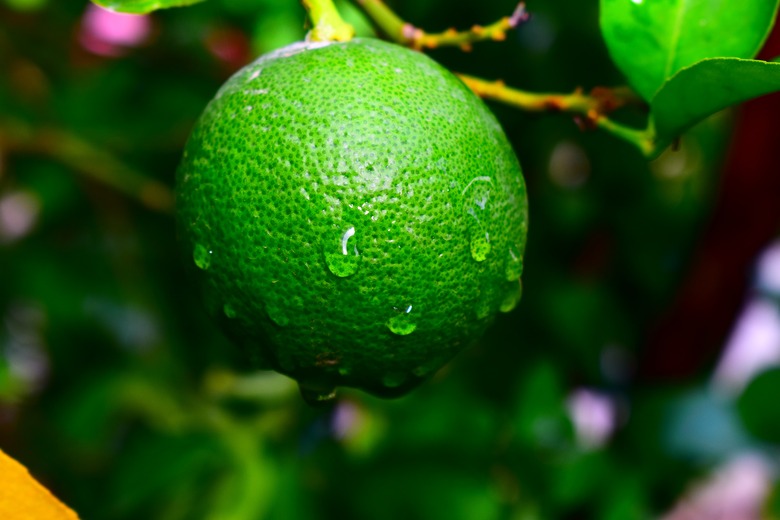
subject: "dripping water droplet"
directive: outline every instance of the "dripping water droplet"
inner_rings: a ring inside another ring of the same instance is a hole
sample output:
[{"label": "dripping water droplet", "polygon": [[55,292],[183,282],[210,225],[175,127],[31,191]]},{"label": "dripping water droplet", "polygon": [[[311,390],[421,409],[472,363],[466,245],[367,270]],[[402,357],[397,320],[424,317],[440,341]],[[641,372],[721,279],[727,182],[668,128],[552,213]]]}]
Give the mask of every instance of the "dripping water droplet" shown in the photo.
[{"label": "dripping water droplet", "polygon": [[196,244],[194,248],[193,254],[193,258],[195,265],[199,268],[203,270],[207,270],[210,266],[211,262],[211,257],[212,251],[200,244]]},{"label": "dripping water droplet", "polygon": [[430,376],[441,368],[449,361],[449,357],[445,355],[436,355],[422,364],[413,369],[412,374],[419,378]]},{"label": "dripping water droplet", "polygon": [[386,325],[391,332],[397,335],[403,336],[411,334],[415,331],[417,326],[411,315],[412,305],[410,305],[405,308],[401,309],[397,314],[393,316],[388,320]]},{"label": "dripping water droplet", "polygon": [[479,300],[475,309],[476,315],[478,319],[483,319],[489,316],[491,311],[490,301],[486,297]]},{"label": "dripping water droplet", "polygon": [[495,312],[497,303],[498,295],[498,290],[491,285],[493,284],[489,284],[482,287],[475,308],[475,312],[478,319],[484,319],[490,317]]},{"label": "dripping water droplet", "polygon": [[283,308],[275,302],[270,301],[266,303],[266,312],[271,320],[277,325],[281,327],[287,326],[289,323],[289,318],[286,314]]},{"label": "dripping water droplet", "polygon": [[234,319],[235,318],[237,314],[234,308],[229,304],[225,304],[223,307],[223,311],[226,317],[230,319]]},{"label": "dripping water droplet", "polygon": [[506,267],[506,280],[512,282],[520,279],[523,269],[523,262],[521,257],[515,251],[511,246],[508,251],[508,257]]},{"label": "dripping water droplet", "polygon": [[324,251],[325,262],[329,270],[335,275],[342,278],[350,276],[357,272],[360,264],[361,257],[357,247],[357,240],[355,226],[348,228],[341,236],[338,244],[333,244],[329,241]]},{"label": "dripping water droplet", "polygon": [[395,388],[403,385],[406,380],[406,376],[401,373],[390,373],[383,377],[382,384],[386,387],[391,388]]},{"label": "dripping water droplet", "polygon": [[469,248],[472,258],[479,263],[485,261],[492,248],[488,229],[488,225],[491,219],[491,214],[488,208],[492,183],[491,177],[487,176],[473,178],[462,192],[463,208],[468,215],[467,219],[470,238]]},{"label": "dripping water droplet", "polygon": [[505,295],[499,308],[500,312],[506,313],[511,312],[518,304],[521,299],[522,295],[522,283],[518,280],[516,285],[513,286]]},{"label": "dripping water droplet", "polygon": [[414,368],[412,372],[414,376],[419,377],[423,377],[427,375],[430,371],[427,367],[423,366],[419,366],[415,368]]},{"label": "dripping water droplet", "polygon": [[472,236],[470,244],[471,255],[474,260],[478,262],[484,261],[487,257],[491,250],[491,246],[489,240],[489,234],[478,232]]}]

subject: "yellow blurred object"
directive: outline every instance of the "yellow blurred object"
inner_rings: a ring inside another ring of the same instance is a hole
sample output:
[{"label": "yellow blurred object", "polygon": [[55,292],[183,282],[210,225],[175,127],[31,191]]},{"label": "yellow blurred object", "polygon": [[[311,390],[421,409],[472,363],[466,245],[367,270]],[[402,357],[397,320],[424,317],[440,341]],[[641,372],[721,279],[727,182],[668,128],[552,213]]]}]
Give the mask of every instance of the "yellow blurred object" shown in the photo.
[{"label": "yellow blurred object", "polygon": [[5,520],[78,520],[77,516],[73,511],[63,504],[31,476],[27,469],[16,461],[0,451],[0,519]]}]

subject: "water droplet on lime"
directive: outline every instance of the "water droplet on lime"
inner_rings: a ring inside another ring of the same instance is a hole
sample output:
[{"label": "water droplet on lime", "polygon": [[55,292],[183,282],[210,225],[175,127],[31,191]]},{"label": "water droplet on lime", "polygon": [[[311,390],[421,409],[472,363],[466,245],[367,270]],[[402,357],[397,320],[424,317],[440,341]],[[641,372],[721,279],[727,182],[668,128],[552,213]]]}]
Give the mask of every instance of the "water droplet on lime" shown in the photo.
[{"label": "water droplet on lime", "polygon": [[491,250],[489,234],[486,225],[490,217],[487,208],[492,187],[492,179],[487,176],[473,178],[462,192],[464,209],[468,214],[468,224],[471,237],[470,248],[472,258],[478,262],[484,262]]},{"label": "water droplet on lime", "polygon": [[477,208],[481,211],[485,210],[489,201],[493,182],[490,176],[474,177],[466,186],[462,193],[464,204],[467,208]]},{"label": "water droplet on lime", "polygon": [[478,319],[483,319],[489,317],[495,310],[496,293],[495,289],[483,287],[478,298],[475,309],[475,312]]},{"label": "water droplet on lime", "polygon": [[203,270],[207,270],[210,266],[211,262],[211,257],[212,251],[200,244],[196,244],[194,248],[193,255],[193,260],[197,267]]},{"label": "water droplet on lime", "polygon": [[506,280],[513,282],[521,278],[523,267],[522,259],[511,246],[508,251],[508,257],[506,267]]},{"label": "water droplet on lime", "polygon": [[470,247],[472,258],[478,262],[484,261],[487,257],[491,250],[491,246],[489,240],[489,235],[486,233],[478,233],[473,236],[470,243]]},{"label": "water droplet on lime", "polygon": [[429,373],[429,370],[424,366],[419,366],[415,368],[414,368],[412,372],[414,376],[419,377],[423,377]]},{"label": "water droplet on lime", "polygon": [[434,371],[436,367],[428,365],[422,365],[414,368],[412,372],[414,376],[419,377],[424,377]]},{"label": "water droplet on lime", "polygon": [[477,304],[475,311],[476,315],[478,319],[483,319],[489,316],[490,312],[490,302],[486,299],[481,299]]},{"label": "water droplet on lime", "polygon": [[338,243],[328,243],[323,251],[326,264],[331,273],[341,278],[350,276],[357,272],[360,264],[361,257],[357,248],[357,240],[355,236],[356,231],[354,227],[349,227],[340,237]]},{"label": "water droplet on lime", "polygon": [[231,319],[235,318],[237,314],[234,308],[229,304],[225,304],[223,307],[223,311],[226,317]]},{"label": "water droplet on lime", "polygon": [[283,308],[275,302],[270,301],[266,303],[266,311],[270,319],[279,326],[282,327],[289,325],[289,319],[285,312]]},{"label": "water droplet on lime", "polygon": [[411,317],[412,305],[396,310],[397,314],[391,317],[387,322],[388,329],[394,334],[402,336],[408,335],[414,332],[417,326],[412,316]]},{"label": "water droplet on lime", "polygon": [[386,387],[391,388],[395,388],[401,386],[406,380],[406,375],[399,373],[391,373],[383,377],[382,384]]},{"label": "water droplet on lime", "polygon": [[522,284],[518,279],[517,285],[511,288],[505,295],[499,308],[500,311],[506,313],[511,312],[517,305],[521,299],[522,293]]}]

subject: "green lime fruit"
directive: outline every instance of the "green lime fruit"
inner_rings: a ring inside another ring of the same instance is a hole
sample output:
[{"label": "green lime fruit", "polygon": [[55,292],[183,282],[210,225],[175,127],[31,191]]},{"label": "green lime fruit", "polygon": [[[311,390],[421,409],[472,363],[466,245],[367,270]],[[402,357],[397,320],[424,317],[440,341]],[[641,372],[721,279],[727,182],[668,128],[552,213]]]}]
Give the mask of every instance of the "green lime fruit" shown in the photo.
[{"label": "green lime fruit", "polygon": [[498,311],[508,312],[518,303],[527,227],[526,191],[519,164],[501,127],[482,101],[451,73],[421,53],[374,39],[356,39],[343,43],[297,43],[261,57],[232,76],[205,109],[186,146],[177,179],[177,217],[186,252],[200,282],[207,308],[229,335],[272,368],[297,380],[310,400],[326,399],[337,386],[357,387],[381,396],[403,395],[480,336]]}]

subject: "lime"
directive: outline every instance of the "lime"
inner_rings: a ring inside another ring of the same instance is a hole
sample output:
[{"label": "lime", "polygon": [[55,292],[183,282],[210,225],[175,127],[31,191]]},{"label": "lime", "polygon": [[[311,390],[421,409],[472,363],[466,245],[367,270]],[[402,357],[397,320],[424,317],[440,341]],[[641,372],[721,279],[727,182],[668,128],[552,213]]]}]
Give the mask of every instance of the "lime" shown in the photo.
[{"label": "lime", "polygon": [[329,397],[337,386],[357,387],[381,396],[400,395],[414,387],[481,335],[499,310],[508,312],[518,303],[527,225],[526,191],[518,162],[498,122],[479,98],[448,71],[421,53],[374,39],[357,39],[344,43],[297,43],[263,56],[231,77],[207,106],[186,146],[177,179],[177,217],[188,260],[200,282],[207,307],[229,336],[259,357],[264,365],[296,379],[312,399]]}]

